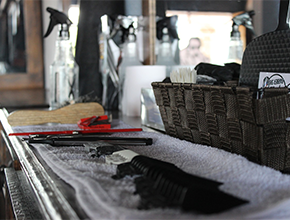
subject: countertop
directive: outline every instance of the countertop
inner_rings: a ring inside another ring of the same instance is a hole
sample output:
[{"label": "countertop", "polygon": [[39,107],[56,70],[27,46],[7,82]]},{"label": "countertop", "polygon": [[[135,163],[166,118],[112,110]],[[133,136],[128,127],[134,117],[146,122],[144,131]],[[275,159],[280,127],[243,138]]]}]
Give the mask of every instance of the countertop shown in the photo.
[{"label": "countertop", "polygon": [[[251,219],[255,218],[270,219],[275,219],[279,218],[286,219],[290,217],[290,175],[284,174],[276,170],[253,163],[241,156],[208,146],[191,143],[161,133],[148,130],[139,133],[121,134],[116,134],[117,136],[144,137],[149,137],[153,139],[153,144],[149,146],[126,146],[139,154],[163,161],[172,163],[186,173],[222,183],[217,190],[247,201],[247,203],[229,210],[209,215],[200,213],[194,211],[186,212],[176,207],[155,208],[147,210],[138,209],[140,198],[135,193],[134,177],[128,177],[117,181],[110,178],[116,171],[116,166],[104,164],[103,158],[91,158],[84,148],[70,147],[56,148],[46,144],[34,145],[29,145],[18,137],[6,135],[13,131],[33,129],[31,127],[11,128],[6,119],[7,114],[6,110],[0,110],[0,119],[7,138],[6,142],[10,147],[15,159],[19,160],[21,170],[5,169],[7,176],[17,176],[18,180],[26,182],[27,186],[23,191],[31,190],[31,198],[39,208],[35,214],[39,214],[45,219],[158,219],[235,219]],[[124,118],[129,124],[120,122],[119,126],[129,126],[130,120],[132,125],[140,125],[137,118]],[[31,212],[26,214],[22,206],[21,212],[22,216],[30,216]],[[34,130],[47,129],[43,127],[35,126]],[[15,199],[15,203],[24,204]]]}]

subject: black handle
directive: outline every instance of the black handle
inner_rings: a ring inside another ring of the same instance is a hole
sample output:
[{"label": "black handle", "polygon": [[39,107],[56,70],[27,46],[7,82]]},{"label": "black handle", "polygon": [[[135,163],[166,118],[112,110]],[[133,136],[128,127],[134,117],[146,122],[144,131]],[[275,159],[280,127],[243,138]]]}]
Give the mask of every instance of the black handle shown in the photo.
[{"label": "black handle", "polygon": [[42,143],[49,144],[55,146],[78,146],[82,145],[86,143],[102,141],[112,144],[125,145],[152,145],[153,141],[152,138],[132,137],[122,137],[100,136],[88,135],[84,135],[82,136],[71,136],[67,137],[65,136],[61,136],[53,138],[40,137],[32,138],[23,138],[23,140],[25,140],[29,142],[30,143]]},{"label": "black handle", "polygon": [[289,0],[280,0],[279,18],[278,26],[276,30],[276,31],[281,30],[285,30],[289,29],[289,24],[287,22],[289,6]]}]

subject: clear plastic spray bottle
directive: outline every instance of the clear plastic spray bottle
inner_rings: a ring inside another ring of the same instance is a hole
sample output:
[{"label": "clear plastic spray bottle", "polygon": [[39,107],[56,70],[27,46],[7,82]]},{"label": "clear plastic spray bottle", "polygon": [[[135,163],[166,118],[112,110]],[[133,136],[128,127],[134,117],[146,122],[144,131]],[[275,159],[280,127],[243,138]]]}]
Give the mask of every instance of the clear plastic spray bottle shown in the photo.
[{"label": "clear plastic spray bottle", "polygon": [[166,17],[158,21],[156,25],[157,25],[157,39],[159,44],[158,47],[158,51],[156,65],[165,65],[166,67],[166,76],[169,78],[172,67],[179,64],[179,58],[177,63],[174,55],[172,54],[176,53],[177,48],[176,47],[173,51],[172,44],[171,38],[175,42],[179,40],[179,39],[176,28],[177,16],[173,16],[169,17]]},{"label": "clear plastic spray bottle", "polygon": [[166,76],[169,77],[171,72],[172,66],[177,65],[175,61],[172,53],[172,49],[170,40],[168,32],[168,30],[165,26],[165,28],[163,28],[163,35],[158,48],[158,54],[157,58],[156,65],[165,65],[166,67]]},{"label": "clear plastic spray bottle", "polygon": [[229,48],[228,62],[233,62],[241,64],[243,55],[243,42],[241,39],[241,34],[240,34],[238,25],[234,25],[232,28],[230,43]]},{"label": "clear plastic spray bottle", "polygon": [[50,110],[56,109],[60,107],[74,102],[79,96],[79,67],[74,58],[72,48],[71,42],[69,38],[69,27],[72,23],[65,14],[56,10],[51,8],[47,8],[47,11],[52,14],[50,15],[51,20],[47,32],[44,37],[47,37],[51,32],[54,26],[58,24],[58,36],[56,42],[55,53],[54,60],[50,67]]},{"label": "clear plastic spray bottle", "polygon": [[126,67],[131,66],[137,66],[142,65],[142,64],[139,59],[138,52],[137,41],[134,28],[131,24],[128,29],[129,33],[127,38],[124,43],[123,48],[123,55],[121,64],[119,68],[119,109],[123,112],[125,112],[126,105],[125,107],[124,102],[124,93],[123,95],[124,90],[124,86],[126,74]]},{"label": "clear plastic spray bottle", "polygon": [[256,13],[252,10],[253,11],[245,12],[236,16],[232,19],[234,21],[233,22],[230,41],[229,48],[228,61],[226,62],[233,62],[241,64],[242,62],[243,53],[244,47],[243,43],[239,29],[239,26],[242,25],[249,29],[253,35],[255,35],[253,26],[252,21],[252,17]]}]

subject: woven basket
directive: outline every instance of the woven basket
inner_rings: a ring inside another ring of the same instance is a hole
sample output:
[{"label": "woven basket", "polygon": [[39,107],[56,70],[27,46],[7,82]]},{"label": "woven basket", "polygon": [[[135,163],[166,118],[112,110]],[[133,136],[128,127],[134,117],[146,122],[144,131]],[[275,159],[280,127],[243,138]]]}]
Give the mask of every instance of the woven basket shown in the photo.
[{"label": "woven basket", "polygon": [[222,149],[234,153],[242,155],[254,162],[271,167],[277,170],[288,173],[290,172],[290,123],[286,122],[286,118],[290,116],[290,96],[287,88],[278,88],[264,89],[263,98],[257,99],[257,91],[253,91],[247,87],[214,86],[193,84],[152,82],[152,85],[157,104],[165,127],[166,133],[172,136],[192,142]]}]

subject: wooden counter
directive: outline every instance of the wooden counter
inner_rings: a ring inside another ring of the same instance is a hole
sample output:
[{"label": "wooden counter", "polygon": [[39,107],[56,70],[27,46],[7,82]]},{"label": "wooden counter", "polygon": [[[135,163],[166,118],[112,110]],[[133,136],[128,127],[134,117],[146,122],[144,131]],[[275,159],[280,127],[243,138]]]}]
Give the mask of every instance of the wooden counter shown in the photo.
[{"label": "wooden counter", "polygon": [[16,110],[14,109],[35,108],[47,108],[48,106],[45,95],[46,94],[44,90],[42,89],[24,89],[20,90],[0,90],[0,106],[3,107],[9,111]]}]

